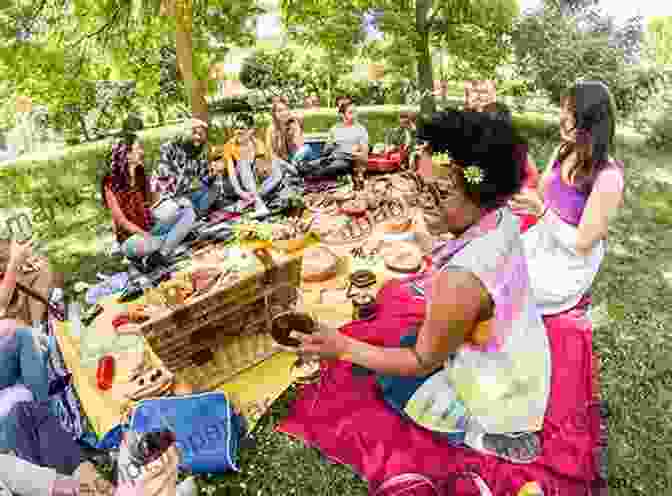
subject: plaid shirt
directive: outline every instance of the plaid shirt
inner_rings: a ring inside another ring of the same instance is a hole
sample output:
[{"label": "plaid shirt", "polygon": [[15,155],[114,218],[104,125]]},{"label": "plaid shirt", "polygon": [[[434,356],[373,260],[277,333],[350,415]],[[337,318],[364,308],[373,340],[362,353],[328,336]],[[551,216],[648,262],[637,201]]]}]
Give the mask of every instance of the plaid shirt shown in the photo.
[{"label": "plaid shirt", "polygon": [[203,146],[203,150],[197,155],[193,157],[187,153],[186,146],[190,143],[184,138],[179,138],[160,146],[160,156],[158,168],[151,178],[151,191],[160,193],[162,197],[171,197],[186,196],[210,183],[209,170],[207,155],[207,146]]}]

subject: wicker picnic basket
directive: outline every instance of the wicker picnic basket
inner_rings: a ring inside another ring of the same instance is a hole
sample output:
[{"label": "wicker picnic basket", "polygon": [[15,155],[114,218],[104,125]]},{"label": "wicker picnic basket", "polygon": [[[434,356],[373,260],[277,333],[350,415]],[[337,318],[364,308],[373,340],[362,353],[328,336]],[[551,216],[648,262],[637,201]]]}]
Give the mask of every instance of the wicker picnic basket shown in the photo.
[{"label": "wicker picnic basket", "polygon": [[262,263],[258,263],[256,272],[244,274],[236,281],[218,288],[166,314],[160,315],[142,325],[141,330],[151,348],[165,366],[175,374],[178,381],[183,381],[201,389],[213,389],[240,373],[277,353],[270,335],[272,318],[277,314],[291,310],[298,297],[298,291],[301,281],[302,255],[284,255],[273,253],[273,263],[267,256]]}]

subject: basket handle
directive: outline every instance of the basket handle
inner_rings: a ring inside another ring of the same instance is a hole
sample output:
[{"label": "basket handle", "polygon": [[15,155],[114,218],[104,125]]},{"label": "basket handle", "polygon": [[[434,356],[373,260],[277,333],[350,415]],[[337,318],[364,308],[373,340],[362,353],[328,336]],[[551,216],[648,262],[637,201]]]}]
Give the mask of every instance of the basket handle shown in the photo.
[{"label": "basket handle", "polygon": [[270,252],[267,248],[258,248],[253,251],[254,254],[264,266],[265,270],[264,281],[265,284],[270,284],[273,279],[273,272],[277,267],[273,258]]}]

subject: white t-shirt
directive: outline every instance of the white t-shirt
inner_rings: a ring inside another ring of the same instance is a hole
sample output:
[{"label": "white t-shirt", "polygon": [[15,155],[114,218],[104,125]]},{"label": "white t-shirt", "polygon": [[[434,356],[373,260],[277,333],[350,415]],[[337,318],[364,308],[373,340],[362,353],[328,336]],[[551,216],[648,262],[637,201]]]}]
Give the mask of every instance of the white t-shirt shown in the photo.
[{"label": "white t-shirt", "polygon": [[351,126],[346,126],[341,123],[332,127],[330,131],[330,142],[336,144],[336,152],[352,153],[354,145],[367,145],[368,147],[369,138],[367,130],[361,124],[355,123]]}]

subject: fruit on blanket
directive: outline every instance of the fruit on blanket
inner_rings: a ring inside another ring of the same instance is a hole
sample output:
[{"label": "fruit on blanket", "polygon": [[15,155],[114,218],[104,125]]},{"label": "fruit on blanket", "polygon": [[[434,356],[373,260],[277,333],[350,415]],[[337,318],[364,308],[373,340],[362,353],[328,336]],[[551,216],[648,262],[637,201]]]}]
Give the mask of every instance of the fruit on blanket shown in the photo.
[{"label": "fruit on blanket", "polygon": [[308,249],[304,252],[302,266],[302,279],[306,282],[321,282],[336,276],[337,272],[337,265],[338,261],[336,256],[327,248],[323,246],[315,246]]}]

